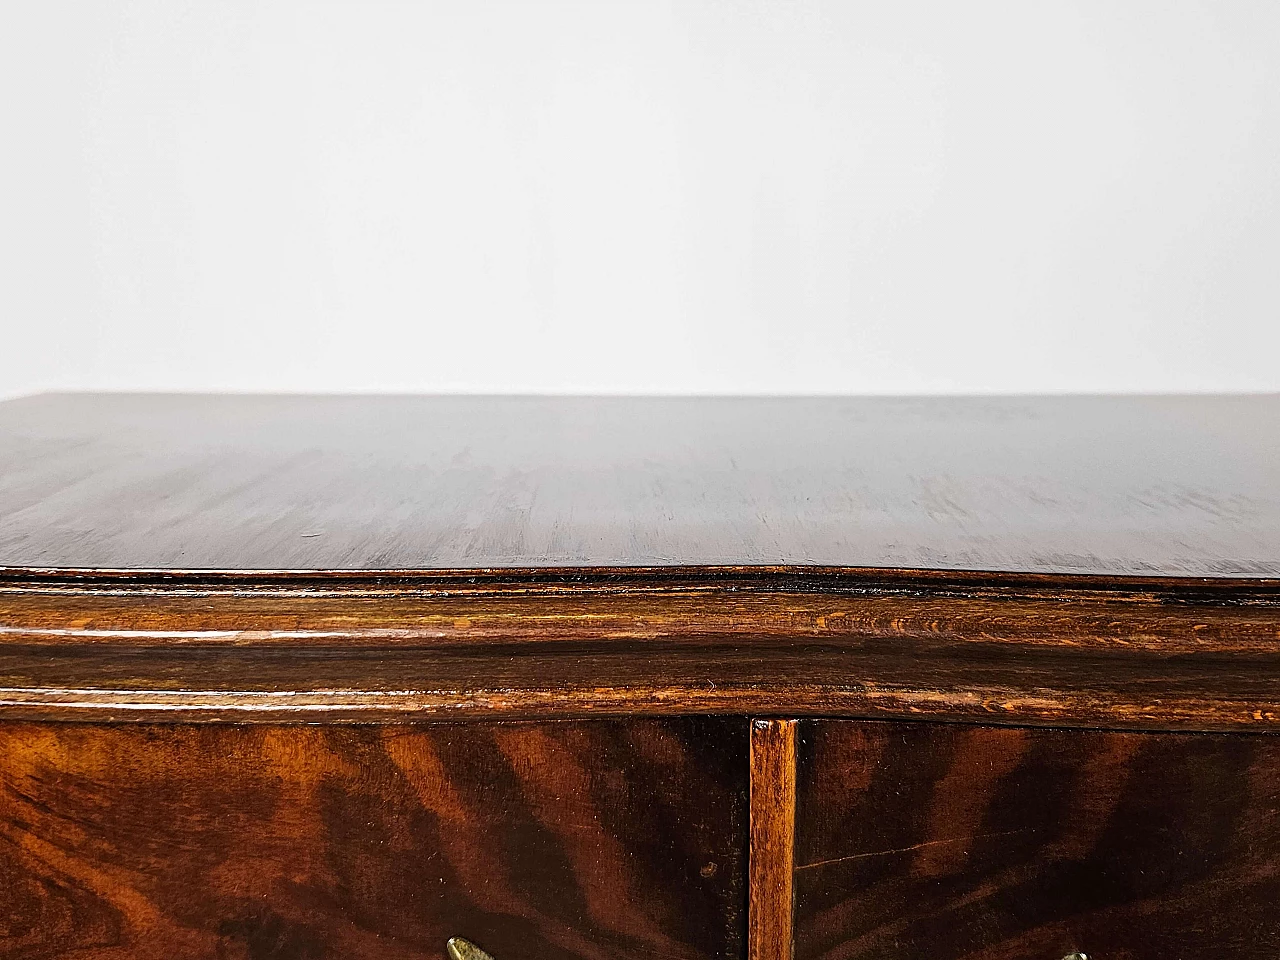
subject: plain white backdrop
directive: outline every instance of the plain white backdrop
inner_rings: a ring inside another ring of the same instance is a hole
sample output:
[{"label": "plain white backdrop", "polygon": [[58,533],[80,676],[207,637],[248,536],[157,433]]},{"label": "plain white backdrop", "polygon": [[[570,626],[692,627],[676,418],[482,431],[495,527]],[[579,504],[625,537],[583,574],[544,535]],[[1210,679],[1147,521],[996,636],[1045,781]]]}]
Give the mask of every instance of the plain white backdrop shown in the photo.
[{"label": "plain white backdrop", "polygon": [[1280,385],[1280,10],[1275,0],[961,0],[580,0],[440,0],[44,0],[4,4],[0,25],[0,396],[52,389],[693,393],[915,393],[1275,391]]}]

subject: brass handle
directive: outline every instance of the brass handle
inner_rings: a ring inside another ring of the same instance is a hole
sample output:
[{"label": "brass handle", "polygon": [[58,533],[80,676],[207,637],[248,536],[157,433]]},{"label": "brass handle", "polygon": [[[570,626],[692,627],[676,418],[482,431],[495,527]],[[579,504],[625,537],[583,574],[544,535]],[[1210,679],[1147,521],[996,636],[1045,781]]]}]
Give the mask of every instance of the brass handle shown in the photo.
[{"label": "brass handle", "polygon": [[471,941],[458,937],[448,939],[446,946],[450,960],[495,960],[492,956]]}]

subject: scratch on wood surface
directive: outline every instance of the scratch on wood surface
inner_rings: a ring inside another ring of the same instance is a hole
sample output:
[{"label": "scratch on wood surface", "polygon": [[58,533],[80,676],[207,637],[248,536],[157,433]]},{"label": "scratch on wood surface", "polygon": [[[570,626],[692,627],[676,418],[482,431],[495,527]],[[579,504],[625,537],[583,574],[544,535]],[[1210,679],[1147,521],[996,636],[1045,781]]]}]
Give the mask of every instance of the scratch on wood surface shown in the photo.
[{"label": "scratch on wood surface", "polygon": [[1027,833],[1034,833],[1038,831],[1031,828],[961,837],[928,841],[903,847],[857,854],[818,861],[798,866],[794,870],[798,872],[838,863],[874,857],[885,856],[914,851],[922,848],[975,841]]}]

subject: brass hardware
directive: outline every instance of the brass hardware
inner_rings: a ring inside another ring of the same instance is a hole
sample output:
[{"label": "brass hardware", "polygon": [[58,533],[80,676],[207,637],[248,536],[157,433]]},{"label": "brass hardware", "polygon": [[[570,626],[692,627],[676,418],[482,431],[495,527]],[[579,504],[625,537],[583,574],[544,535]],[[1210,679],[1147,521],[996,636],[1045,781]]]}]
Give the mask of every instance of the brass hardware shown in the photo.
[{"label": "brass hardware", "polygon": [[446,945],[450,960],[495,960],[492,956],[475,944],[463,938],[453,937],[448,940]]},{"label": "brass hardware", "polygon": [[1086,953],[1076,951],[1078,952],[1072,952],[1062,959],[1064,960],[1091,960]]}]

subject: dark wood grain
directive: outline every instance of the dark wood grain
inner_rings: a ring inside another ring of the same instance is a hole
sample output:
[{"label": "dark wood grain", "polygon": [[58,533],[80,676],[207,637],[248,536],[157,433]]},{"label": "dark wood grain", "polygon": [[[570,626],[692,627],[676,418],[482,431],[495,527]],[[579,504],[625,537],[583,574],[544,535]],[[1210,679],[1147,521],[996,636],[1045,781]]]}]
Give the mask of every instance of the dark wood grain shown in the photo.
[{"label": "dark wood grain", "polygon": [[929,717],[958,720],[1154,729],[1275,729],[1280,723],[1280,592],[1252,581],[1098,581],[1066,589],[1042,578],[766,571],[680,572],[665,575],[610,572],[562,579],[440,578],[29,576],[0,577],[0,714],[35,719],[411,720],[420,718],[571,717],[696,713]]},{"label": "dark wood grain", "polygon": [[442,958],[448,936],[470,938],[501,960],[621,960],[636,957],[706,959],[743,956],[747,735],[746,721],[696,719],[532,725],[485,724],[379,728],[0,724],[0,958],[118,960]]},{"label": "dark wood grain", "polygon": [[757,719],[752,723],[750,750],[750,837],[749,862],[748,960],[792,960],[794,836],[796,800],[796,720]]},{"label": "dark wood grain", "polygon": [[797,960],[1027,960],[1057,960],[1077,950],[1100,960],[1274,960],[1280,950],[1280,738],[1266,736],[1160,735],[983,728],[949,725],[814,721],[802,726],[797,825]]},{"label": "dark wood grain", "polygon": [[46,396],[0,404],[0,567],[321,570],[780,564],[1101,574],[1270,577],[1280,576],[1280,397],[913,399],[702,399],[399,397]]}]

